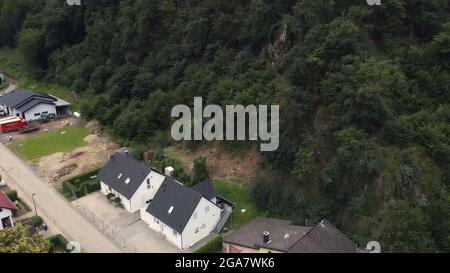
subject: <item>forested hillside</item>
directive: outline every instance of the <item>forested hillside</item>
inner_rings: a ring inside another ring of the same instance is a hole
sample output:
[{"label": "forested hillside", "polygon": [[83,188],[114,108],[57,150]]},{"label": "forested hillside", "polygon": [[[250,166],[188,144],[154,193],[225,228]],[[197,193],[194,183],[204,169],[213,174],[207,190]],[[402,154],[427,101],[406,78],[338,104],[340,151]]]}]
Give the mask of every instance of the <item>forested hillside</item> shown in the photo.
[{"label": "forested hillside", "polygon": [[382,0],[382,6],[368,6],[365,0],[251,0],[81,0],[82,6],[68,7],[63,0],[0,0],[0,47],[16,48],[23,56],[27,73],[39,80],[64,86],[78,93],[82,101],[82,114],[88,119],[95,118],[119,138],[129,143],[144,145],[163,143],[164,135],[170,125],[170,109],[175,104],[193,104],[193,96],[202,96],[208,104],[280,104],[280,147],[276,152],[264,153],[266,168],[275,169],[280,176],[259,178],[253,181],[252,198],[272,215],[289,218],[303,224],[307,221],[313,224],[325,217],[361,242],[380,240],[384,251],[415,252],[449,252],[450,246],[450,0]]}]

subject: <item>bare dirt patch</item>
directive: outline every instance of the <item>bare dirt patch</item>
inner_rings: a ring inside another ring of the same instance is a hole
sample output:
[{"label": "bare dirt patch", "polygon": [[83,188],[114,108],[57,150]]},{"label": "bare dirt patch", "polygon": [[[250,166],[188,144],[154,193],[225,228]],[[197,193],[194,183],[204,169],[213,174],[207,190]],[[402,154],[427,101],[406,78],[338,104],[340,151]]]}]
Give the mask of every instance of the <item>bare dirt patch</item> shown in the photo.
[{"label": "bare dirt patch", "polygon": [[192,170],[193,164],[193,160],[199,157],[206,157],[208,166],[210,170],[211,179],[235,179],[242,180],[245,182],[251,182],[256,176],[261,169],[262,157],[261,153],[256,148],[256,147],[241,156],[237,157],[226,151],[224,149],[219,143],[205,143],[191,151],[180,147],[170,147],[166,149],[169,155],[175,157],[181,161],[188,170]]},{"label": "bare dirt patch", "polygon": [[92,134],[87,136],[84,140],[88,143],[87,146],[78,148],[66,153],[57,153],[41,158],[35,167],[42,178],[57,187],[59,187],[63,181],[96,168],[102,167],[108,161],[110,157],[119,147],[116,143],[115,145],[107,136]]}]

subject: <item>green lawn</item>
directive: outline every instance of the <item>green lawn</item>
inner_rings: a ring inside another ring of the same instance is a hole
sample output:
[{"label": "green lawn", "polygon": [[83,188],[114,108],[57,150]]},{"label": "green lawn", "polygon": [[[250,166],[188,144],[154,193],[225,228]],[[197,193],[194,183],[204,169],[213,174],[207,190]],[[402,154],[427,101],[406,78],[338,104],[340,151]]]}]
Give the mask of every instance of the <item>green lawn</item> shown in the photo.
[{"label": "green lawn", "polygon": [[[68,127],[45,133],[43,132],[19,139],[13,141],[9,147],[17,154],[21,157],[28,160],[36,160],[44,156],[59,152],[66,152],[78,147],[86,146],[84,139],[88,134],[88,130],[83,127]],[[66,132],[63,135],[62,132]]]},{"label": "green lawn", "polygon": [[[234,228],[238,227],[246,223],[252,219],[257,216],[265,216],[263,212],[259,210],[254,202],[250,198],[249,190],[247,186],[236,181],[226,181],[218,180],[214,182],[214,186],[218,194],[224,198],[232,202],[236,205],[235,211],[235,215],[231,217],[228,221],[227,226]],[[242,209],[245,209],[245,212],[242,212]]]}]

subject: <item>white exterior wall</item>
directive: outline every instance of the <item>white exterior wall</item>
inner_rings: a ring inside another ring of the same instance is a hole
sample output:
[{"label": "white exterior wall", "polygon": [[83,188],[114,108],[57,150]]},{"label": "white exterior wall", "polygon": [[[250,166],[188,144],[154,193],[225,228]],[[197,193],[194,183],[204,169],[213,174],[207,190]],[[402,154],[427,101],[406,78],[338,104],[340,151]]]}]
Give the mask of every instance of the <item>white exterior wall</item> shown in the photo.
[{"label": "white exterior wall", "polygon": [[[187,224],[182,234],[178,234],[174,235],[173,230],[158,219],[157,219],[152,215],[146,212],[146,208],[141,208],[140,214],[143,221],[148,224],[151,229],[164,235],[166,239],[179,248],[182,249],[188,248],[210,234],[216,226],[220,218],[221,209],[206,199],[202,198],[194,211],[194,212]],[[205,213],[206,206],[209,206],[209,212]],[[194,220],[194,213],[197,212],[197,218]],[[199,233],[194,232],[198,226]],[[205,224],[205,228],[201,228],[203,224]]]},{"label": "white exterior wall", "polygon": [[[41,118],[41,116],[35,116],[36,113],[39,113],[48,112],[48,114],[55,114],[56,116],[56,108],[54,105],[50,105],[41,103],[32,108],[24,113],[24,116],[25,120],[30,121],[37,120]],[[13,115],[16,115],[15,109]]]},{"label": "white exterior wall", "polygon": [[130,200],[129,200],[113,189],[109,190],[109,186],[104,183],[105,182],[100,181],[100,185],[101,187],[100,191],[104,194],[107,195],[109,192],[117,196],[115,197],[120,197],[121,201],[121,203],[127,211],[133,213]]},{"label": "white exterior wall", "polygon": [[13,226],[14,226],[12,218],[12,214],[11,210],[3,208],[1,212],[0,210],[0,230],[3,229],[3,225],[2,224],[1,219],[8,217],[9,217]]},{"label": "white exterior wall", "polygon": [[[192,245],[196,243],[210,234],[216,226],[220,219],[220,215],[221,209],[206,199],[202,198],[196,208],[194,212],[184,230],[182,236],[182,245],[183,249],[188,248]],[[209,212],[205,213],[205,208],[209,206]],[[194,214],[197,213],[197,217],[198,218],[194,219]],[[198,228],[200,232],[195,233],[196,228]],[[205,224],[204,228],[201,227]]]},{"label": "white exterior wall", "polygon": [[107,185],[101,181],[100,182],[101,189],[99,190],[104,194],[106,195],[110,192]]},{"label": "white exterior wall", "polygon": [[165,239],[167,240],[176,246],[180,249],[182,249],[182,245],[181,244],[182,240],[182,236],[178,233],[174,234],[174,230],[162,222],[158,219],[157,219],[152,215],[147,212],[146,213],[146,208],[142,208],[140,212],[141,218],[144,222],[148,224],[149,228],[156,232],[160,233],[160,234],[164,235]]},{"label": "white exterior wall", "polygon": [[[105,183],[101,182],[101,192],[106,195],[110,192],[117,195],[121,198],[121,202],[124,206],[129,212],[133,213],[137,211],[142,208],[145,208],[149,205],[145,202],[152,200],[165,178],[166,177],[152,170],[147,177],[146,177],[130,200],[127,199],[122,196],[113,189],[109,192],[109,187]],[[147,187],[147,182],[148,178],[150,182],[150,188]]]}]

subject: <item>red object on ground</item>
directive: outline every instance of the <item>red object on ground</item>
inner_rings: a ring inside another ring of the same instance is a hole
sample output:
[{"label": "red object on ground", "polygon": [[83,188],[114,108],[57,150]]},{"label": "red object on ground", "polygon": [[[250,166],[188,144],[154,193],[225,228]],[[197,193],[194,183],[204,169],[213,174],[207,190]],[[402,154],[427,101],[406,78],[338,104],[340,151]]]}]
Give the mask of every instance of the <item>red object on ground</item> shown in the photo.
[{"label": "red object on ground", "polygon": [[0,132],[4,133],[14,131],[19,129],[25,126],[26,125],[26,121],[19,117],[7,117],[9,118],[0,119]]},{"label": "red object on ground", "polygon": [[6,194],[1,191],[0,192],[0,208],[3,208],[13,210],[17,210],[17,209],[13,202],[8,198]]}]

